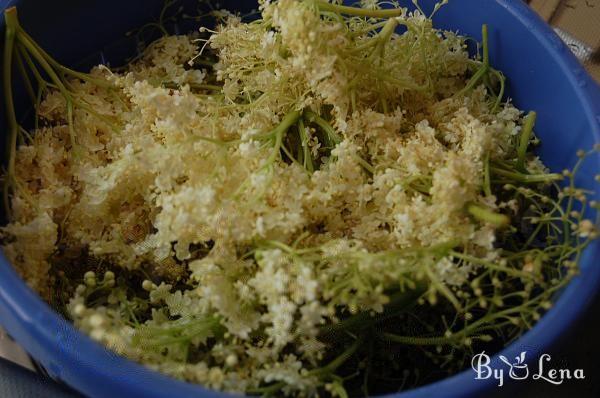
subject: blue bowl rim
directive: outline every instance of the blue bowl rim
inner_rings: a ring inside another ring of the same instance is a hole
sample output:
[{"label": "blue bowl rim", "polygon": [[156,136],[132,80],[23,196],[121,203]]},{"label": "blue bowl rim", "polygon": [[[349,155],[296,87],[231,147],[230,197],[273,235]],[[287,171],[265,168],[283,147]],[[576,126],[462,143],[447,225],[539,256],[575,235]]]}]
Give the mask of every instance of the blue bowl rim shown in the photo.
[{"label": "blue bowl rim", "polygon": [[[5,325],[15,338],[36,355],[45,351],[46,357],[58,357],[59,361],[83,368],[92,366],[90,374],[100,381],[104,380],[114,388],[108,388],[120,396],[116,391],[135,393],[150,397],[158,397],[170,395],[204,397],[228,397],[232,395],[205,389],[201,386],[182,382],[146,368],[123,357],[119,357],[81,333],[57,314],[35,293],[26,284],[16,273],[4,255],[0,251],[0,314],[7,314],[21,326]],[[572,324],[580,317],[592,300],[600,285],[600,267],[591,266],[594,259],[600,258],[600,242],[596,242],[587,249],[582,262],[590,265],[570,283],[554,305],[532,329],[492,358],[492,364],[499,363],[499,355],[513,358],[527,346],[529,358],[536,357],[549,346]],[[530,27],[537,39],[545,48],[550,56],[559,66],[565,77],[575,89],[586,115],[595,142],[600,142],[600,88],[594,83],[582,86],[577,83],[586,73],[581,65],[569,51],[562,51],[553,45],[550,38],[556,35],[553,30],[530,9],[524,2],[511,0],[495,0],[518,21]],[[474,373],[470,368],[455,375],[430,384],[400,393],[385,395],[391,398],[418,398],[443,395],[449,397],[472,396],[494,387],[496,382],[493,378],[485,380],[474,380]],[[82,387],[80,381],[66,377],[66,382],[76,387]],[[23,339],[14,332],[27,330],[31,338]],[[145,381],[132,386],[134,377],[141,377]],[[63,345],[65,341],[77,341],[77,347]],[[35,347],[22,340],[36,341]],[[123,378],[123,372],[130,376]]]}]

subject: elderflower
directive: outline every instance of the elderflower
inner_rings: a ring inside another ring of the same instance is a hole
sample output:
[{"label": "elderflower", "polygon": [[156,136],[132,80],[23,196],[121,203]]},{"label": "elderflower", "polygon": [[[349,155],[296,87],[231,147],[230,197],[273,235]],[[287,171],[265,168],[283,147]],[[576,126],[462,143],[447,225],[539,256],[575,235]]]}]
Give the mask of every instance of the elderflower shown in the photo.
[{"label": "elderflower", "polygon": [[[583,211],[572,208],[560,214],[562,202],[585,202],[587,190],[569,185],[556,195],[549,193],[560,177],[573,180],[575,172],[552,174],[528,147],[524,154],[519,142],[526,134],[524,114],[501,97],[502,74],[480,60],[469,58],[466,37],[437,29],[423,10],[409,11],[393,1],[362,0],[358,17],[335,1],[261,0],[261,18],[251,22],[224,10],[214,11],[215,29],[202,28],[194,35],[164,35],[122,69],[95,68],[87,75],[58,70],[69,95],[48,85],[37,108],[38,128],[31,136],[19,131],[19,146],[14,149],[15,171],[9,176],[11,220],[0,232],[4,253],[24,279],[46,299],[62,309],[79,329],[118,353],[172,377],[239,394],[312,397],[320,394],[344,397],[352,374],[364,381],[360,394],[379,380],[372,375],[395,378],[396,352],[408,352],[401,369],[428,363],[462,358],[477,344],[505,335],[515,336],[553,306],[548,292],[557,291],[577,273],[577,264],[563,253],[579,253],[599,232]],[[508,309],[521,316],[497,319],[495,312]],[[485,323],[489,336],[469,327]],[[436,13],[447,1],[435,4]]]}]

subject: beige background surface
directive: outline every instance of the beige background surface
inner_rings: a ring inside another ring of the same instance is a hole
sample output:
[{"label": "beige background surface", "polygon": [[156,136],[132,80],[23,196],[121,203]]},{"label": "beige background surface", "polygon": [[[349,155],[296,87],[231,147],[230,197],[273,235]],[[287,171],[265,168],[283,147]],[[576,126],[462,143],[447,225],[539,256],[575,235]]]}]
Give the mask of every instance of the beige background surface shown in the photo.
[{"label": "beige background surface", "polygon": [[530,0],[529,4],[533,8],[547,21],[552,25],[561,29],[592,48],[594,51],[592,55],[585,65],[588,70],[597,81],[600,82],[600,0]]}]

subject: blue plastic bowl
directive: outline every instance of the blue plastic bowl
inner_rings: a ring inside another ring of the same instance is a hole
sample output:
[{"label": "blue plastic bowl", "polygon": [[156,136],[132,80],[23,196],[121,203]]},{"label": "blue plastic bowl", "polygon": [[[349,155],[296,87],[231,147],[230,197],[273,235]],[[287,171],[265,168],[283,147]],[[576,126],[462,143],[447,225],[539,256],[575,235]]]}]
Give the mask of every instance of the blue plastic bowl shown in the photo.
[{"label": "blue plastic bowl", "polygon": [[[437,26],[480,39],[481,25],[487,23],[490,28],[491,62],[508,76],[510,84],[509,94],[520,109],[538,111],[537,131],[543,142],[539,155],[552,170],[559,171],[574,164],[576,149],[589,149],[600,140],[600,90],[555,33],[520,0],[452,0],[436,17]],[[17,275],[4,256],[0,253],[0,322],[19,343],[55,377],[91,397],[222,397],[227,395],[175,380],[147,369],[112,353],[79,332],[44,303]],[[127,31],[140,26],[158,14],[163,0],[90,0],[83,2],[75,0],[8,0],[1,8],[17,4],[23,25],[41,45],[63,62],[71,64],[105,48],[106,43],[114,43]],[[533,329],[503,351],[503,355],[511,358],[526,350],[529,358],[536,358],[570,327],[591,301],[600,284],[600,242],[587,248],[581,262],[581,273],[562,293],[554,306]],[[393,396],[407,398],[438,396],[453,397],[478,396],[495,385],[495,380],[475,380],[472,370],[467,370],[453,377]],[[595,157],[588,162],[579,177],[578,185],[592,189],[599,164]],[[221,1],[224,8],[235,9],[248,8],[252,1]],[[123,59],[124,53],[113,47],[115,57]],[[491,362],[501,366],[496,356]],[[4,32],[4,23],[0,21],[0,31]],[[431,5],[433,0],[420,1]]]}]

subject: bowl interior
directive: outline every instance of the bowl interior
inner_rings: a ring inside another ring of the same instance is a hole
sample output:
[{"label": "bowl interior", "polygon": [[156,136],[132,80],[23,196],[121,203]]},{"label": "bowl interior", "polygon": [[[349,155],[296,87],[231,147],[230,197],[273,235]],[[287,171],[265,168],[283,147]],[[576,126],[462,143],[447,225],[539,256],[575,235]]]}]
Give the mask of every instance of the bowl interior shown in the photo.
[{"label": "bowl interior", "polygon": [[[510,0],[453,0],[435,16],[437,26],[481,40],[481,24],[488,23],[490,31],[490,52],[492,64],[508,76],[509,86],[508,94],[520,109],[538,111],[537,132],[543,143],[539,151],[540,157],[554,172],[572,166],[576,160],[575,152],[579,149],[590,149],[600,138],[600,107],[592,98],[600,99],[597,87],[555,34],[521,2]],[[4,257],[0,254],[0,323],[37,359],[55,376],[91,396],[103,397],[128,395],[154,397],[177,395],[181,397],[204,397],[225,395],[167,378],[117,356],[83,336],[42,302],[16,275]],[[119,63],[137,51],[135,42],[125,38],[125,33],[155,19],[164,5],[163,0],[94,1],[60,0],[12,0],[6,6],[17,5],[22,24],[41,46],[65,64],[86,67],[102,62]],[[572,323],[590,301],[600,283],[600,268],[593,263],[600,255],[600,245],[596,244],[587,249],[582,261],[582,272],[561,295],[556,304],[533,329],[505,350],[502,354],[512,357],[525,349],[532,358],[545,349]],[[402,397],[424,397],[444,391],[446,396],[462,396],[475,395],[492,385],[493,380],[473,380],[473,374],[468,370],[453,377],[403,393]],[[594,187],[594,176],[599,170],[598,158],[587,161],[578,178],[578,186],[590,189]],[[245,13],[256,7],[256,2],[226,0],[220,2],[220,7]],[[25,114],[28,108],[21,82],[15,81],[18,114]],[[183,0],[187,12],[192,15],[199,2]],[[182,31],[194,24],[189,21],[179,27]],[[0,112],[0,125],[5,126],[3,108]],[[425,0],[425,7],[431,9],[435,1]],[[4,33],[3,20],[0,24],[0,32]]]}]

